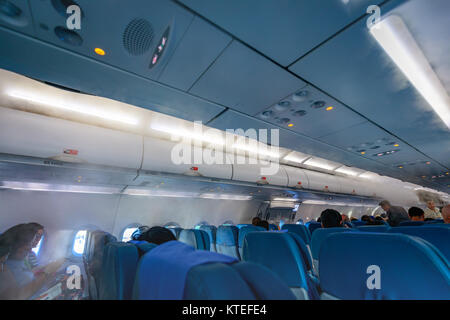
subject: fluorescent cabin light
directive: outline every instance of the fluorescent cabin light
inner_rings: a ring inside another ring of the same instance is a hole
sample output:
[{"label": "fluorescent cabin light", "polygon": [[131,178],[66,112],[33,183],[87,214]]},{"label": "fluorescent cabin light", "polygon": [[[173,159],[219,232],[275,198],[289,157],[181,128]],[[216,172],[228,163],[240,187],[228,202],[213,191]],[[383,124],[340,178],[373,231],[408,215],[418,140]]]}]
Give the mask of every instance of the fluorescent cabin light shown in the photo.
[{"label": "fluorescent cabin light", "polygon": [[343,166],[333,170],[336,172],[337,172],[352,176],[356,176],[361,172],[352,169],[348,167]]},{"label": "fluorescent cabin light", "polygon": [[75,193],[102,194],[116,194],[120,193],[121,189],[120,188],[104,187],[95,186],[73,185],[50,184],[44,183],[27,182],[9,181],[0,182],[0,188],[5,189],[32,191],[60,192]]},{"label": "fluorescent cabin light", "polygon": [[124,123],[130,125],[137,125],[139,121],[135,118],[128,117],[123,114],[112,112],[108,110],[102,110],[97,107],[90,105],[76,104],[65,101],[61,99],[57,99],[48,97],[44,97],[27,93],[16,91],[11,91],[6,94],[12,97],[44,105],[53,107],[59,109],[75,112],[96,117],[108,120]]},{"label": "fluorescent cabin light", "polygon": [[233,144],[233,148],[240,150],[258,154],[259,155],[266,156],[274,158],[280,158],[280,153],[271,151],[269,150],[273,148],[271,146],[267,146],[262,148],[258,146],[255,146],[247,144]]},{"label": "fluorescent cabin light", "polygon": [[301,201],[300,199],[288,198],[275,198],[271,200],[274,201],[282,201],[297,202]]},{"label": "fluorescent cabin light", "polygon": [[217,145],[224,145],[224,141],[223,138],[219,137],[219,134],[216,136],[205,134],[201,132],[196,132],[195,128],[191,130],[186,129],[174,126],[172,127],[155,123],[151,125],[151,129],[162,132],[181,137],[187,137],[191,139],[200,141],[210,143]]},{"label": "fluorescent cabin light", "polygon": [[309,158],[311,159],[307,159],[303,164],[314,167],[318,168],[332,171],[338,167],[338,165],[337,164],[333,165],[329,162],[325,160],[316,159],[314,158]]},{"label": "fluorescent cabin light", "polygon": [[403,73],[444,122],[449,129],[450,127],[450,99],[445,89],[418,45],[401,18],[395,15],[392,15],[385,18],[370,28],[370,32]]}]

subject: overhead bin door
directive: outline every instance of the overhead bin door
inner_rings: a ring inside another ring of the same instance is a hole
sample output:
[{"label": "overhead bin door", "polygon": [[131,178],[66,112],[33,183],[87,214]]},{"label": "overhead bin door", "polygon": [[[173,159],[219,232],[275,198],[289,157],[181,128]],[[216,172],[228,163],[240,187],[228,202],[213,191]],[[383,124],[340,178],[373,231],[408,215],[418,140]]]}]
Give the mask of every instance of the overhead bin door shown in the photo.
[{"label": "overhead bin door", "polygon": [[287,174],[288,178],[288,187],[298,188],[303,189],[309,189],[309,182],[306,174],[304,169],[288,166],[283,166]]},{"label": "overhead bin door", "polygon": [[337,193],[341,190],[338,182],[335,176],[327,174],[308,170],[304,170],[308,178],[309,184],[309,189],[314,190]]},{"label": "overhead bin door", "polygon": [[86,163],[136,169],[140,167],[142,156],[142,136],[88,125],[12,109],[0,108],[0,153],[46,158],[64,161]]},{"label": "overhead bin door", "polygon": [[151,137],[144,137],[144,156],[142,169],[147,170],[170,173],[224,179],[231,179],[232,175],[232,167],[230,163],[226,164],[226,154],[218,151],[212,153],[208,150],[167,140],[158,139]]},{"label": "overhead bin door", "polygon": [[[232,180],[256,183],[262,185],[273,185],[286,187],[288,180],[286,172],[282,166],[276,163],[271,163],[264,161],[258,161],[258,164],[250,164],[248,158],[244,158],[238,155],[233,165],[233,175]],[[244,160],[246,164],[239,164],[244,162]]]}]

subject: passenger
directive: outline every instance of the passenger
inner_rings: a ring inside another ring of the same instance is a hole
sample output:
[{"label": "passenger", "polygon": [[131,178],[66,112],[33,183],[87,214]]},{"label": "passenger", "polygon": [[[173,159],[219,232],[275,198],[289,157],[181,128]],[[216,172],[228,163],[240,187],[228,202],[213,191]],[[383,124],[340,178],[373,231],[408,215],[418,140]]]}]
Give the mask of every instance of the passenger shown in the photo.
[{"label": "passenger", "polygon": [[385,211],[387,216],[386,219],[390,226],[398,226],[400,222],[406,221],[410,221],[409,216],[405,209],[401,207],[397,206],[391,206],[390,202],[386,200],[382,200],[379,204],[381,208]]},{"label": "passenger", "polygon": [[359,220],[357,218],[353,217],[350,219],[351,222]]},{"label": "passenger", "polygon": [[147,226],[140,226],[132,233],[131,238],[132,240],[136,240],[139,241],[142,234],[149,230],[150,228]]},{"label": "passenger", "polygon": [[176,238],[170,230],[164,227],[156,226],[155,226],[142,233],[138,240],[142,240],[145,241],[159,245],[166,242],[174,240],[178,240]]},{"label": "passenger", "polygon": [[370,226],[371,225],[384,225],[383,220],[382,222],[382,218],[381,220],[377,220],[376,218],[370,216],[368,222],[367,220],[366,225]]},{"label": "passenger", "polygon": [[258,217],[254,217],[252,220],[252,225],[257,226],[258,226],[258,225],[262,220]]},{"label": "passenger", "polygon": [[321,217],[319,217],[315,220],[318,222],[321,222]]},{"label": "passenger", "polygon": [[[33,222],[27,224],[35,234],[34,240],[33,240],[32,244],[32,248],[34,248],[38,245],[41,240],[44,233],[44,227],[37,223]],[[30,251],[25,261],[28,266],[31,271],[37,267],[38,267],[38,262],[36,254],[31,250]]]},{"label": "passenger", "polygon": [[424,216],[424,212],[421,208],[415,207],[411,207],[408,211],[409,216],[412,221],[423,221],[425,220]]},{"label": "passenger", "polygon": [[445,224],[450,224],[450,204],[445,206],[442,209],[442,213],[443,219]]},{"label": "passenger", "polygon": [[424,212],[424,215],[425,219],[442,219],[441,213],[440,213],[438,208],[435,206],[434,201],[430,200],[432,201],[427,201],[427,207]]},{"label": "passenger", "polygon": [[265,220],[261,220],[258,224],[257,226],[264,228],[267,230],[269,230],[269,225],[268,221]]},{"label": "passenger", "polygon": [[341,214],[337,211],[333,209],[327,209],[323,211],[322,212],[320,218],[321,219],[321,223],[323,228],[340,227],[342,227],[342,219]]},{"label": "passenger", "polygon": [[345,214],[343,214],[341,215],[342,219],[342,223],[349,222],[350,221],[348,216]]},{"label": "passenger", "polygon": [[382,217],[379,215],[378,214],[375,218],[375,220],[380,221],[384,221]]},{"label": "passenger", "polygon": [[361,216],[360,220],[366,222],[366,224],[369,220],[370,222],[370,217],[368,215],[364,215],[362,216]]}]

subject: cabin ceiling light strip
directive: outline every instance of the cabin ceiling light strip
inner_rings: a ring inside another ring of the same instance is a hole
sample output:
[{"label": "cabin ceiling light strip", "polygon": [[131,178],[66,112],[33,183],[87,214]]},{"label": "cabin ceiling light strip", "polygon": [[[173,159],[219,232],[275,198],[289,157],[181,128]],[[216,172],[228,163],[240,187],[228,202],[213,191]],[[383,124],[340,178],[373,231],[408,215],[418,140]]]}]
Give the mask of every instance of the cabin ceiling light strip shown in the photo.
[{"label": "cabin ceiling light strip", "polygon": [[59,109],[75,112],[96,117],[108,120],[124,123],[130,125],[135,125],[139,124],[137,119],[128,117],[123,114],[120,114],[106,110],[102,110],[97,107],[90,105],[74,104],[67,101],[63,101],[63,99],[58,99],[40,96],[18,91],[10,91],[6,94],[14,98],[30,101],[31,102],[53,107]]},{"label": "cabin ceiling light strip", "polygon": [[35,191],[58,192],[78,193],[99,194],[118,194],[121,190],[118,188],[104,187],[92,186],[70,185],[48,184],[44,183],[26,182],[8,181],[0,182],[0,189],[11,189],[16,190]]},{"label": "cabin ceiling light strip", "polygon": [[398,16],[392,15],[385,18],[370,28],[370,32],[372,35],[409,80],[440,117],[449,129],[450,127],[450,99],[446,90],[435,73],[418,45],[401,18]]},{"label": "cabin ceiling light strip", "polygon": [[222,137],[203,134],[201,131],[197,133],[195,129],[189,130],[183,128],[166,126],[160,124],[154,123],[151,125],[151,129],[161,132],[167,133],[179,137],[187,137],[191,139],[197,140],[210,143],[217,145],[224,145],[224,141]]},{"label": "cabin ceiling light strip", "polygon": [[280,154],[277,152],[269,151],[274,147],[270,146],[267,146],[261,147],[261,145],[252,145],[251,143],[247,144],[241,143],[243,144],[233,144],[233,148],[244,151],[248,151],[248,152],[257,154],[262,156],[266,156],[274,158],[280,158]]},{"label": "cabin ceiling light strip", "polygon": [[298,202],[302,201],[300,199],[288,198],[275,198],[271,200],[274,201],[285,201],[294,202]]},{"label": "cabin ceiling light strip", "polygon": [[322,160],[322,161],[317,159],[311,158],[309,159],[307,159],[303,164],[313,167],[333,171],[337,166],[338,165],[334,165],[334,166]]},{"label": "cabin ceiling light strip", "polygon": [[297,153],[293,152],[282,158],[286,161],[288,161],[296,163],[301,164],[306,160],[312,156],[307,155],[303,156],[297,156]]},{"label": "cabin ceiling light strip", "polygon": [[333,170],[336,172],[341,173],[352,176],[357,176],[359,173],[359,171],[354,170],[348,167],[343,166]]}]

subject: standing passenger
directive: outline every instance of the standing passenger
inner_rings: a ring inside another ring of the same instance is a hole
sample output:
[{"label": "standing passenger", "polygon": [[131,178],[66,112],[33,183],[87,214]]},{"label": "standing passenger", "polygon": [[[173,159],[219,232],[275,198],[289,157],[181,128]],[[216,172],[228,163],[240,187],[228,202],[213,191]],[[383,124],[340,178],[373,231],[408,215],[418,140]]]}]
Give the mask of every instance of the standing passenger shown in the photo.
[{"label": "standing passenger", "polygon": [[387,215],[386,219],[390,226],[398,226],[400,222],[406,221],[410,221],[409,216],[405,209],[401,207],[397,206],[391,206],[390,202],[386,200],[382,200],[379,204],[381,208],[385,211]]},{"label": "standing passenger", "polygon": [[450,224],[450,204],[443,207],[442,212],[443,219],[445,224]]},{"label": "standing passenger", "polygon": [[435,207],[434,201],[430,200],[432,201],[427,201],[427,207],[424,212],[424,215],[425,219],[442,219],[442,217],[437,207]]}]

